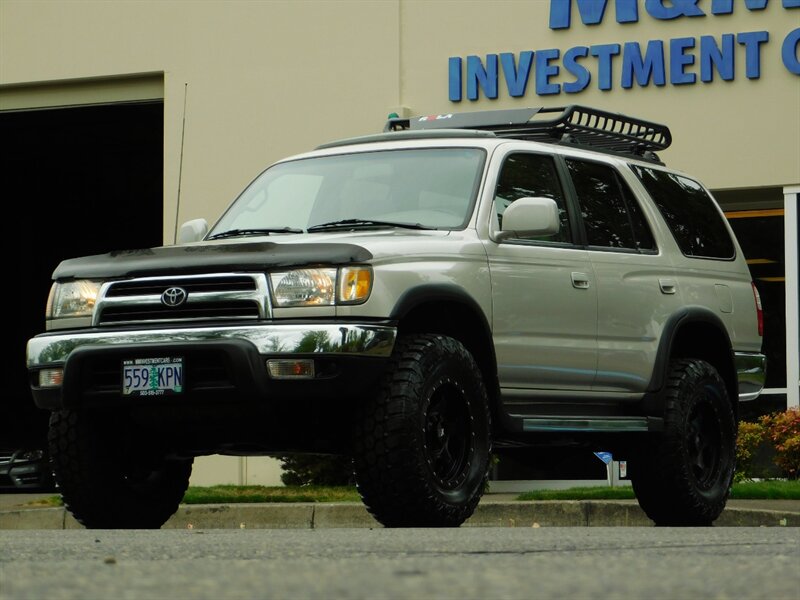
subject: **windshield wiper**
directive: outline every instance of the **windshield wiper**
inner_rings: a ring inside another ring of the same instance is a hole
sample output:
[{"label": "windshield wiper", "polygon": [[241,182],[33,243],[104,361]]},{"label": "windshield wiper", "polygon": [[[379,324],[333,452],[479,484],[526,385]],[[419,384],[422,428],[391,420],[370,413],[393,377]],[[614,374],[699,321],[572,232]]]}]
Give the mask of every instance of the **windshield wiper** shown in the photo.
[{"label": "windshield wiper", "polygon": [[233,229],[214,234],[206,238],[209,240],[227,238],[240,236],[263,235],[268,235],[272,233],[303,233],[302,229],[287,227],[280,228],[255,228]]},{"label": "windshield wiper", "polygon": [[329,230],[330,229],[335,229],[359,227],[394,227],[419,230],[434,230],[436,228],[416,223],[409,223],[355,218],[351,218],[314,225],[307,229],[308,232]]}]

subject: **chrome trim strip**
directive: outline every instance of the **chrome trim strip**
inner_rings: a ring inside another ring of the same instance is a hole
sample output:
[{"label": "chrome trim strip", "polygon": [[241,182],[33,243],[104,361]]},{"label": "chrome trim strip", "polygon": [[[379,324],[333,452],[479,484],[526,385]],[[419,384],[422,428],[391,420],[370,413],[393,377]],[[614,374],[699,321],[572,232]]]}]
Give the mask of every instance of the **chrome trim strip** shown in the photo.
[{"label": "chrome trim strip", "polygon": [[650,431],[647,417],[541,417],[539,418],[523,418],[523,431],[530,432],[578,431],[583,432],[635,432]]},{"label": "chrome trim strip", "polygon": [[[187,320],[178,316],[174,319],[167,319],[100,322],[104,307],[119,306],[162,307],[160,294],[120,296],[108,296],[108,292],[117,284],[134,282],[162,284],[180,287],[182,282],[190,282],[197,279],[222,279],[234,277],[245,277],[253,279],[255,288],[252,292],[239,290],[208,292],[196,292],[189,294],[185,304],[189,305],[197,302],[220,301],[231,301],[250,300],[257,306],[260,320],[272,318],[272,311],[266,275],[262,273],[228,272],[224,273],[144,277],[102,283],[92,315],[92,326],[115,326],[123,324],[154,322],[162,323],[183,321]],[[213,321],[218,318],[210,317]]]},{"label": "chrome trim strip", "polygon": [[27,351],[27,367],[32,368],[63,364],[74,349],[84,346],[110,346],[124,344],[140,344],[144,347],[151,344],[188,343],[212,340],[239,339],[251,342],[260,354],[340,354],[354,356],[390,357],[397,334],[396,327],[362,324],[322,324],[279,324],[240,326],[188,327],[151,330],[113,331],[98,330],[40,335],[29,340]]},{"label": "chrome trim strip", "polygon": [[751,401],[757,399],[764,389],[766,377],[766,357],[762,354],[756,353],[734,352],[734,358],[738,381],[739,401]]}]

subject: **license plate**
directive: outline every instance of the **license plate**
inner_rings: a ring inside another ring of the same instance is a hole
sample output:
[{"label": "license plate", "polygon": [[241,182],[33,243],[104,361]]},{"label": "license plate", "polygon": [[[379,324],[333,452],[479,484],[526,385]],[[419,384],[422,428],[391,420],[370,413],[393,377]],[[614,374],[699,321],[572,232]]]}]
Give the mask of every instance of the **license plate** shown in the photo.
[{"label": "license plate", "polygon": [[124,360],[122,366],[122,388],[123,395],[148,396],[155,396],[181,393],[183,389],[183,358],[141,358],[143,359]]}]

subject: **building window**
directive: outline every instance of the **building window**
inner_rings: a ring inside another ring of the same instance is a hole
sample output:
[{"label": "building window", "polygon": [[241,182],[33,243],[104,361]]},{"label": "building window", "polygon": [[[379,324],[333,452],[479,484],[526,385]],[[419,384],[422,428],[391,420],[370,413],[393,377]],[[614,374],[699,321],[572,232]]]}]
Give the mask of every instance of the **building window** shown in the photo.
[{"label": "building window", "polygon": [[768,361],[766,388],[786,388],[786,345],[785,288],[786,284],[784,258],[784,209],[767,209],[765,210],[753,210],[731,211],[725,213],[747,260],[751,275],[760,295],[764,311],[764,332],[763,351]]}]

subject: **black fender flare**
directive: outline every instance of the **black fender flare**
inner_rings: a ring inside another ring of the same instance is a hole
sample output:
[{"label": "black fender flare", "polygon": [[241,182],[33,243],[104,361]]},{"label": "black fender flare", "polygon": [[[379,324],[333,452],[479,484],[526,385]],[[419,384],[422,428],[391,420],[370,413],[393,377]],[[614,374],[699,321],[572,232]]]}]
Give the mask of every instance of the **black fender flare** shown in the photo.
[{"label": "black fender flare", "polygon": [[465,324],[465,329],[478,327],[484,339],[489,340],[488,349],[490,356],[493,380],[492,386],[497,386],[497,364],[492,330],[486,314],[477,302],[467,291],[460,287],[452,284],[423,284],[412,288],[403,293],[395,304],[390,314],[390,320],[398,323],[416,308],[425,304],[431,304],[447,302],[462,304],[477,316],[477,322]]},{"label": "black fender flare", "polygon": [[[733,359],[732,345],[726,328],[721,318],[715,313],[707,308],[700,306],[686,306],[671,315],[667,320],[662,331],[652,374],[643,403],[645,414],[661,416],[663,409],[661,395],[666,381],[675,340],[682,328],[693,323],[700,323],[711,326],[721,334],[725,340],[727,354]],[[738,398],[731,398],[734,405]]]}]

